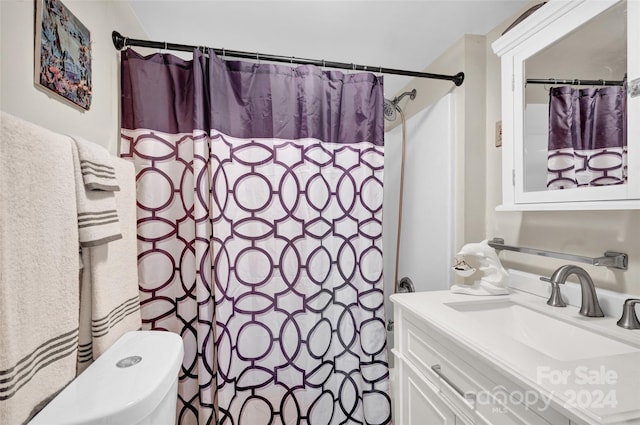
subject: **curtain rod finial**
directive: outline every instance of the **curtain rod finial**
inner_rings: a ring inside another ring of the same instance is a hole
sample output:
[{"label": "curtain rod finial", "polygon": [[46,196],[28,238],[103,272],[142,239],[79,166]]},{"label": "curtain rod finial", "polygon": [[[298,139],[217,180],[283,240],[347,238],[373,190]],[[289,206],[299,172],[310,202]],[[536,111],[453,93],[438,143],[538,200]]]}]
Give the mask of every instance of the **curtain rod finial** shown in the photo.
[{"label": "curtain rod finial", "polygon": [[454,77],[453,81],[456,86],[461,86],[464,81],[465,76],[464,72],[458,72]]},{"label": "curtain rod finial", "polygon": [[112,30],[112,39],[114,46],[117,50],[122,50],[125,46],[125,37],[124,37],[118,32],[114,30],[113,32]]}]

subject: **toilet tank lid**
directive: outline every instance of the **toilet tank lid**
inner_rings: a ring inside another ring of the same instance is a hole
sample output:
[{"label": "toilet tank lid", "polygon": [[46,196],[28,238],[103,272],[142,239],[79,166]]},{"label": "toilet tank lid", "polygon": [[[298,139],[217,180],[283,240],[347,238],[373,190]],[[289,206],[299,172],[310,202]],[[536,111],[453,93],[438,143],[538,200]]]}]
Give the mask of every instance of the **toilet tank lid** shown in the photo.
[{"label": "toilet tank lid", "polygon": [[125,423],[135,423],[151,413],[158,405],[177,378],[183,356],[183,346],[181,337],[175,333],[160,331],[136,331],[126,333],[60,393],[31,421],[30,425],[51,424]]}]

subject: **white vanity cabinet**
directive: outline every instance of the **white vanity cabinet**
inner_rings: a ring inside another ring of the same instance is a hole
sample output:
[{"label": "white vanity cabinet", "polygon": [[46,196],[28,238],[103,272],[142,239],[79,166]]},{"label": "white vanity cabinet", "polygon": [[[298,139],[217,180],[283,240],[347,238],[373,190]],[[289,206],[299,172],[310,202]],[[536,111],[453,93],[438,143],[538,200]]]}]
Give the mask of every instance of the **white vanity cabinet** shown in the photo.
[{"label": "white vanity cabinet", "polygon": [[508,296],[472,296],[442,291],[395,294],[390,297],[394,307],[394,347],[392,351],[395,360],[394,423],[400,425],[472,424],[478,425],[640,425],[640,334],[616,326],[617,317],[587,318],[580,315],[578,307],[570,305],[562,309],[546,305],[546,298],[525,292],[513,290]]},{"label": "white vanity cabinet", "polygon": [[[521,404],[517,398],[521,395],[526,398],[527,391],[499,376],[492,368],[478,360],[476,355],[455,344],[428,323],[394,300],[395,329],[394,338],[397,347],[392,350],[396,363],[397,394],[392,395],[394,399],[395,425],[477,424],[482,425],[570,425],[570,420],[547,406]],[[509,397],[515,397],[510,404]]]},{"label": "white vanity cabinet", "polygon": [[[555,210],[640,209],[640,24],[640,0],[550,0],[492,44],[493,51],[501,58],[502,136],[502,180],[503,202],[497,210]],[[554,190],[546,189],[548,128],[544,122],[548,99],[548,89],[555,84],[543,85],[526,84],[527,79],[604,80],[623,80],[625,76],[628,84],[627,107],[627,128],[628,176],[627,183],[607,186],[593,186]],[[544,97],[547,91],[546,108]]]}]

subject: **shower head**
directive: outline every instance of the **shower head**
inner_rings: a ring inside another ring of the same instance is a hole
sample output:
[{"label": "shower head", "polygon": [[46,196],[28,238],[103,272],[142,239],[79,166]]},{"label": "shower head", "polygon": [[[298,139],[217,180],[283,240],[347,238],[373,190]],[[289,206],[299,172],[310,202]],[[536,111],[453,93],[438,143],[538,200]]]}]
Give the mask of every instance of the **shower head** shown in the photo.
[{"label": "shower head", "polygon": [[392,101],[387,99],[384,99],[384,116],[386,120],[393,121],[396,119],[396,109],[398,108],[396,104]]},{"label": "shower head", "polygon": [[403,93],[392,100],[384,99],[384,115],[386,120],[393,121],[396,119],[396,112],[400,110],[398,104],[401,99],[408,95],[409,95],[411,100],[414,100],[417,92],[415,88],[412,91]]}]

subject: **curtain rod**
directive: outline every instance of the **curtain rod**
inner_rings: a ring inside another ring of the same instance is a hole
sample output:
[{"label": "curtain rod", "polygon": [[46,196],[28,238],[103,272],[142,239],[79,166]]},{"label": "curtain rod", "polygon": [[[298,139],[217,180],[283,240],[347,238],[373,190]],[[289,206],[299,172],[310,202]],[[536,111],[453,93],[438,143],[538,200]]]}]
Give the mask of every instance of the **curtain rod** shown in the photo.
[{"label": "curtain rod", "polygon": [[460,72],[455,75],[447,75],[387,68],[379,66],[370,66],[339,62],[283,56],[277,55],[230,50],[223,49],[155,41],[135,39],[122,36],[118,31],[112,31],[112,39],[114,46],[117,50],[121,50],[127,46],[135,46],[168,50],[191,52],[195,49],[199,49],[204,53],[206,49],[211,49],[218,55],[248,59],[265,60],[265,61],[313,65],[324,67],[342,69],[374,72],[414,77],[436,79],[452,81],[456,86],[460,86],[464,80],[464,73]]},{"label": "curtain rod", "polygon": [[527,79],[526,82],[528,84],[550,84],[555,85],[559,84],[572,85],[582,85],[605,86],[622,86],[626,80],[619,81],[613,80],[605,80],[601,79],[597,80],[565,79],[556,79],[550,78],[548,79]]}]

